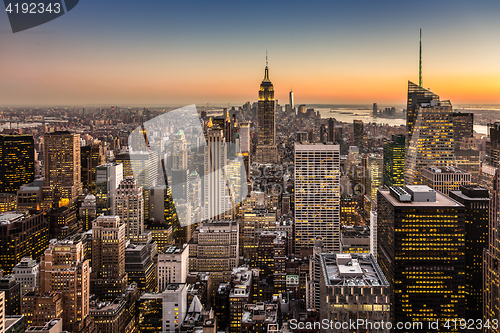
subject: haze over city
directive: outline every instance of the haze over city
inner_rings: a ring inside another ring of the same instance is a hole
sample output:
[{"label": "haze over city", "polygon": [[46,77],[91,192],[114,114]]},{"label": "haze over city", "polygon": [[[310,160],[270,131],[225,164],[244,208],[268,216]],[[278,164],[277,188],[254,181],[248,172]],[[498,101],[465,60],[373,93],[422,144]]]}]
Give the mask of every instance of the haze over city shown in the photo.
[{"label": "haze over city", "polygon": [[423,65],[424,85],[455,104],[499,104],[500,74],[498,34],[500,27],[498,2],[441,1],[437,2],[332,2],[324,1],[309,3],[293,1],[237,3],[233,2],[206,3],[199,1],[176,3],[157,1],[140,2],[134,1],[85,1],[67,15],[39,27],[15,34],[11,34],[6,13],[0,14],[0,38],[3,48],[0,57],[0,106],[13,106],[115,104],[124,105],[159,105],[220,103],[242,103],[255,99],[254,85],[261,80],[266,49],[269,55],[270,75],[276,88],[276,99],[285,101],[292,87],[298,103],[349,104],[371,102],[405,104],[407,80],[418,80],[418,30],[423,28]]}]

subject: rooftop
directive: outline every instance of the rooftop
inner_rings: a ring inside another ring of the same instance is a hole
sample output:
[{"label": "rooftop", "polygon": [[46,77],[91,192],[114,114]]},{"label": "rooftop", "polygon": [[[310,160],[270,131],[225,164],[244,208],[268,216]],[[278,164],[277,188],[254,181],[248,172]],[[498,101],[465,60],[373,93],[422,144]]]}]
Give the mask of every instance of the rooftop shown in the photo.
[{"label": "rooftop", "polygon": [[[416,185],[418,186],[407,186],[406,189],[414,190],[412,194],[408,191],[405,191],[407,195],[411,196],[411,200],[402,200],[400,201],[398,197],[392,194],[390,190],[382,189],[378,190],[380,194],[390,202],[393,206],[402,207],[459,207],[463,205],[451,199],[447,196],[426,186]],[[431,193],[433,191],[435,195],[435,199],[431,201],[421,200],[412,200],[415,194],[420,194]]]},{"label": "rooftop", "polygon": [[389,285],[376,262],[371,254],[328,254],[320,254],[321,265],[326,281],[326,286],[387,286]]}]

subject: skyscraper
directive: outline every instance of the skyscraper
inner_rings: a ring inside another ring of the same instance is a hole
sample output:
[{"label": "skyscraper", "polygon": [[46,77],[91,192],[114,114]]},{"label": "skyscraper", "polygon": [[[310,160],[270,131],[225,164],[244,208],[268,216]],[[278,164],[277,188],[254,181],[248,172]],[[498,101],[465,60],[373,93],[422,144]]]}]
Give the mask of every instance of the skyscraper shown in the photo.
[{"label": "skyscraper", "polygon": [[328,129],[327,142],[335,142],[335,127],[334,120],[333,118],[329,118],[328,121]]},{"label": "skyscraper", "polygon": [[424,103],[420,104],[411,139],[408,147],[406,151],[405,162],[405,183],[415,185],[422,184],[422,169],[429,166],[454,166],[455,162],[454,139],[452,112],[452,107],[449,101],[438,102],[434,100],[429,103]]},{"label": "skyscraper", "polygon": [[262,163],[273,163],[277,161],[276,133],[275,112],[274,88],[269,78],[269,73],[267,63],[267,55],[266,57],[266,65],[264,78],[260,86],[258,106],[258,135],[257,152],[256,161]]},{"label": "skyscraper", "polygon": [[466,320],[482,318],[483,308],[483,251],[488,248],[489,206],[490,200],[488,190],[485,188],[468,185],[464,185],[458,190],[449,192],[450,197],[465,206],[465,248],[466,282],[465,288],[466,300]]},{"label": "skyscraper", "polygon": [[421,104],[425,103],[429,103],[433,100],[439,102],[439,96],[435,94],[429,90],[422,87],[408,80],[407,110],[406,121],[407,137],[406,144],[409,145],[411,139],[413,134],[413,130],[418,117],[419,108]]},{"label": "skyscraper", "polygon": [[48,248],[45,251],[40,263],[40,293],[55,292],[61,292],[63,299],[63,329],[74,332],[85,332],[85,328],[92,325],[89,314],[89,302],[90,294],[89,290],[90,276],[90,272],[89,261],[84,258],[84,248],[81,238],[74,238],[50,243]]},{"label": "skyscraper", "polygon": [[125,270],[125,246],[126,238],[125,231],[126,227],[118,216],[106,216],[100,215],[93,224],[92,233],[92,262],[91,287],[92,293],[96,294],[101,300],[113,300],[124,292],[126,288],[128,276]]},{"label": "skyscraper", "polygon": [[43,209],[56,208],[63,206],[71,206],[75,203],[78,196],[82,193],[81,172],[80,139],[80,134],[63,131],[47,133],[44,136],[44,169],[45,173],[43,190]]},{"label": "skyscraper", "polygon": [[227,156],[227,145],[221,129],[216,126],[207,130],[208,141],[205,147],[204,176],[205,218],[223,219],[232,217],[233,211],[232,199],[230,196],[226,175],[226,167],[228,163]]},{"label": "skyscraper", "polygon": [[128,177],[121,181],[114,197],[114,214],[120,217],[121,222],[125,225],[125,234],[127,239],[132,239],[136,238],[144,232],[144,202],[142,188],[137,186],[137,181],[130,177]]},{"label": "skyscraper", "polygon": [[[491,321],[500,319],[500,272],[499,268],[500,256],[500,232],[498,225],[500,218],[500,170],[496,168],[493,181],[490,208],[490,213],[488,233],[488,247],[484,250],[483,255],[484,260],[483,265],[484,276],[483,277],[483,321],[487,320]],[[495,327],[485,328],[485,332],[490,333],[496,333],[500,332],[500,327]]]},{"label": "skyscraper", "polygon": [[114,197],[116,193],[116,190],[123,178],[123,164],[114,162],[115,163],[108,163],[101,165],[96,168],[96,214],[112,215],[114,206]]},{"label": "skyscraper", "polygon": [[377,103],[373,103],[373,111],[372,115],[373,117],[377,117],[378,109]]},{"label": "skyscraper", "polygon": [[95,190],[96,186],[95,182],[96,180],[96,167],[105,163],[105,154],[103,144],[101,141],[97,141],[89,145],[81,147],[81,178],[82,186],[88,189],[90,193],[95,194]]},{"label": "skyscraper", "polygon": [[15,193],[19,190],[21,186],[30,183],[34,180],[35,173],[34,166],[34,140],[32,135],[2,135],[0,137],[0,193],[6,192],[11,193]]},{"label": "skyscraper", "polygon": [[296,252],[306,248],[312,248],[317,237],[322,237],[325,248],[330,251],[340,252],[340,146],[332,143],[322,144],[299,144],[295,143],[295,212],[296,234]]},{"label": "skyscraper", "polygon": [[23,257],[31,257],[38,260],[49,243],[49,224],[41,213],[31,214],[25,211],[13,211],[0,214],[0,247],[0,267],[6,274],[10,274],[16,264],[18,264]]},{"label": "skyscraper", "polygon": [[[439,320],[440,326],[448,320],[465,318],[465,257],[464,206],[427,186],[406,186],[406,188],[394,187],[378,191],[377,207],[378,263],[391,287],[392,322],[433,321]],[[415,332],[412,330],[398,330],[398,332]],[[453,331],[453,329],[445,329],[441,326],[441,331]]]},{"label": "skyscraper", "polygon": [[462,141],[463,138],[468,138],[473,137],[474,114],[472,113],[453,112],[452,117],[453,115],[454,137],[454,141],[457,142]]},{"label": "skyscraper", "polygon": [[405,135],[392,135],[391,141],[386,141],[383,146],[384,154],[384,161],[383,159],[384,166],[383,175],[384,179],[383,184],[388,187],[391,186],[404,186],[404,172],[405,150]]},{"label": "skyscraper", "polygon": [[367,157],[367,176],[365,188],[368,195],[369,195],[372,202],[376,203],[376,195],[377,191],[383,184],[383,157],[379,154],[369,154]]},{"label": "skyscraper", "polygon": [[295,108],[294,99],[294,94],[292,90],[291,90],[289,94],[289,104],[291,109],[294,109]]},{"label": "skyscraper", "polygon": [[364,147],[364,130],[363,121],[361,120],[353,120],[354,145],[358,147],[361,151]]}]

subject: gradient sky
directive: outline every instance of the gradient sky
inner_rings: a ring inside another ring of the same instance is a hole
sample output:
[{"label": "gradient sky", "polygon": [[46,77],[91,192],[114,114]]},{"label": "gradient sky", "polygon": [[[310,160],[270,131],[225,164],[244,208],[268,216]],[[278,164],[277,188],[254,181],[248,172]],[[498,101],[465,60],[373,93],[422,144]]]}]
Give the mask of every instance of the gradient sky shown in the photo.
[{"label": "gradient sky", "polygon": [[407,80],[418,82],[418,29],[423,28],[423,85],[454,104],[472,103],[500,104],[500,1],[318,1],[311,3],[303,1],[250,1],[82,0],[73,10],[54,21],[26,31],[12,34],[5,11],[0,14],[0,106],[27,105],[155,105],[224,103],[239,104],[257,99],[258,88],[264,73],[266,49],[269,55],[270,77],[275,87],[276,97],[283,105],[292,86],[297,103],[383,103],[405,104]]}]

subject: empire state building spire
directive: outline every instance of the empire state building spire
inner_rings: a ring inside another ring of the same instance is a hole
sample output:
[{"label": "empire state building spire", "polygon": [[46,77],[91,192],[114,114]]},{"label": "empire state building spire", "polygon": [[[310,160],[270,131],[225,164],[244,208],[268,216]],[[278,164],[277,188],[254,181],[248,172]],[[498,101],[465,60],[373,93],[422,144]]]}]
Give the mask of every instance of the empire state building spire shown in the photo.
[{"label": "empire state building spire", "polygon": [[266,61],[265,74],[259,90],[258,113],[258,133],[257,156],[257,161],[261,163],[275,163],[277,155],[276,138],[275,108],[274,89],[273,85],[269,78],[269,71],[268,67],[267,50],[266,53]]}]

